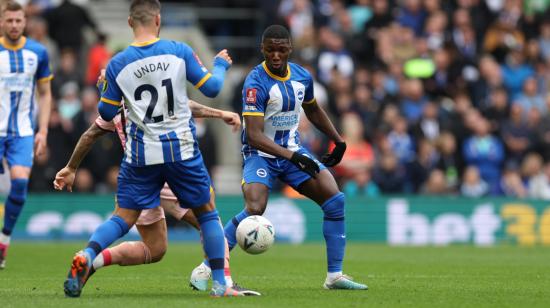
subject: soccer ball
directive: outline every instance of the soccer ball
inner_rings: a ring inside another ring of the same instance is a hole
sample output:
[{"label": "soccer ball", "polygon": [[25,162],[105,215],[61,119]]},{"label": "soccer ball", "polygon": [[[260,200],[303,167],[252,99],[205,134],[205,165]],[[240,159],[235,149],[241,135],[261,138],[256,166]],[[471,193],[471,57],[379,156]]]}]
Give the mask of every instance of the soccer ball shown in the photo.
[{"label": "soccer ball", "polygon": [[259,254],[264,252],[272,246],[275,238],[275,231],[271,222],[264,217],[255,215],[256,216],[250,216],[240,222],[237,228],[236,233],[237,241],[240,247],[246,252],[252,254]]}]

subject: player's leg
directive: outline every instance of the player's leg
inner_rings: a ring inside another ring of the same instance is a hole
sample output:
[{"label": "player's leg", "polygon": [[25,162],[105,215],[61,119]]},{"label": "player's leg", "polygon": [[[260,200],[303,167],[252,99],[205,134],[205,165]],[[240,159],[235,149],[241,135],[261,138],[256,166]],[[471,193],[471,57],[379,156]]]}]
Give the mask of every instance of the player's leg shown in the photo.
[{"label": "player's leg", "polygon": [[[208,282],[211,277],[211,271],[207,256],[205,254],[203,262],[193,269],[190,278],[190,286],[194,289],[200,291],[206,291],[208,288]],[[171,212],[171,214],[179,220],[183,220],[194,226],[196,225],[198,230],[198,222],[192,211],[188,211],[179,207],[179,204],[176,200],[177,209],[169,204],[163,209]],[[226,285],[232,287],[233,285],[233,281],[231,275],[229,258],[230,258],[228,245],[226,239],[225,243],[224,270]],[[215,207],[215,193],[212,187],[211,189],[211,197],[209,202]],[[187,211],[182,215],[182,211]],[[201,242],[202,240],[202,233],[201,235]]]},{"label": "player's leg", "polygon": [[354,289],[358,290],[367,289],[366,285],[353,282],[351,278],[342,273],[342,265],[345,252],[346,241],[345,222],[345,201],[344,194],[339,191],[337,184],[331,173],[327,169],[323,169],[317,174],[316,178],[311,178],[300,184],[297,189],[302,194],[316,202],[321,208],[324,214],[323,221],[323,232],[326,244],[327,260],[327,277],[323,286],[328,289]]},{"label": "player's leg", "polygon": [[167,249],[167,231],[165,218],[163,209],[160,207],[155,208],[142,211],[136,223],[136,226],[141,236],[142,241],[126,241],[116,246],[104,250],[93,260],[93,269],[94,271],[106,266],[115,265],[126,266],[139,265],[153,263],[160,261],[163,257]]},{"label": "player's leg", "polygon": [[324,285],[325,288],[344,289],[367,289],[367,286],[353,282],[350,278],[342,273],[342,266],[345,250],[346,243],[345,224],[345,201],[344,194],[340,192],[335,179],[329,171],[305,149],[300,149],[300,154],[312,157],[319,166],[320,172],[313,178],[301,171],[293,164],[289,162],[285,164],[281,179],[293,187],[302,194],[314,201],[320,206],[324,214],[323,223],[323,232],[326,243],[327,259],[327,278]]},{"label": "player's leg", "polygon": [[278,176],[278,170],[271,165],[269,159],[256,155],[245,158],[243,170],[243,179],[242,188],[245,201],[245,208],[226,223],[224,230],[230,250],[237,244],[236,235],[236,230],[241,221],[247,217],[253,215],[263,215],[266,209],[269,192],[273,181]]},{"label": "player's leg", "polygon": [[125,235],[138,219],[142,209],[148,209],[158,207],[160,200],[160,190],[164,182],[161,173],[161,169],[157,166],[134,167],[124,162],[123,162],[119,173],[118,180],[117,201],[118,205],[112,217],[97,228],[91,237],[86,248],[82,251],[77,253],[73,260],[67,279],[64,284],[65,295],[72,297],[78,297],[89,276],[92,265],[92,260],[115,241]]},{"label": "player's leg", "polygon": [[178,199],[181,206],[192,210],[199,223],[203,239],[202,243],[204,251],[208,257],[213,279],[212,296],[241,296],[246,294],[238,292],[232,288],[226,286],[224,274],[225,239],[219,216],[214,203],[210,203],[210,178],[199,153],[194,159],[165,164],[164,166],[164,175],[168,184]]},{"label": "player's leg", "polygon": [[4,153],[5,153],[10,170],[11,187],[4,208],[4,222],[3,227],[0,233],[0,270],[6,266],[7,251],[11,241],[11,235],[20,214],[22,210],[27,197],[28,183],[32,165],[33,157],[33,149],[34,139],[32,135],[27,137],[14,137],[16,138],[7,137],[0,141],[0,154],[0,160]]}]

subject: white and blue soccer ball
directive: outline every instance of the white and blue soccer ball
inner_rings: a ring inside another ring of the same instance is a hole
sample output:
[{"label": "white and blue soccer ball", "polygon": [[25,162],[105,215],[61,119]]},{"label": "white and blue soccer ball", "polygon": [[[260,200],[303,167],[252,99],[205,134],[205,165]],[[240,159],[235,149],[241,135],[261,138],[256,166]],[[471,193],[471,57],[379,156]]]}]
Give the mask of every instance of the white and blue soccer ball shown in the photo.
[{"label": "white and blue soccer ball", "polygon": [[246,252],[252,254],[259,254],[268,250],[273,244],[275,237],[275,231],[271,222],[263,216],[253,215],[255,216],[250,216],[241,221],[237,228],[236,233],[237,241],[240,247]]}]

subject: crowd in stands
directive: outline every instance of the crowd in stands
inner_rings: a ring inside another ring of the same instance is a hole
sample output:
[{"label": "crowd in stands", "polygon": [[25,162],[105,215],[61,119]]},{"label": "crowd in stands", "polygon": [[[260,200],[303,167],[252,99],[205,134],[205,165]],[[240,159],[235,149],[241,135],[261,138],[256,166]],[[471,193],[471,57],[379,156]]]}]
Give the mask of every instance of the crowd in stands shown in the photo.
[{"label": "crowd in stands", "polygon": [[[208,0],[217,6],[254,8],[264,14],[263,24],[254,26],[261,28],[272,23],[281,23],[288,27],[293,39],[292,61],[300,63],[314,74],[317,101],[326,109],[347,141],[348,148],[343,161],[333,171],[347,196],[415,193],[435,195],[502,196],[550,199],[550,6],[550,1],[530,0],[318,0],[238,1]],[[53,87],[55,106],[50,125],[48,155],[35,161],[30,187],[31,191],[48,191],[55,172],[65,164],[78,138],[97,116],[98,93],[94,85],[100,69],[113,53],[106,47],[107,35],[98,31],[95,23],[83,6],[65,0],[59,5],[42,5],[51,1],[31,1],[27,4],[29,16],[27,35],[38,40],[48,47],[55,76]],[[115,135],[103,138],[86,159],[78,176],[76,190],[87,192],[112,190],[116,185],[117,166],[123,154]],[[300,127],[301,141],[314,153],[321,155],[333,146],[303,118]],[[231,104],[239,113],[241,89],[237,87]],[[95,33],[96,41],[86,43],[82,34],[85,28]],[[236,64],[254,65],[262,61],[259,53],[254,61],[235,59]],[[214,146],[212,135],[204,135],[202,143]],[[210,167],[217,162],[213,156]]]},{"label": "crowd in stands", "polygon": [[[349,195],[366,195],[416,193],[433,195],[498,196],[548,198],[550,191],[550,66],[550,1],[522,0],[463,0],[449,1],[427,0],[363,0],[347,1],[281,0],[277,16],[289,27],[294,43],[294,61],[308,66],[318,80],[318,100],[331,114],[347,141],[348,149],[343,161],[334,171],[344,191]],[[302,136],[313,151],[321,155],[327,148],[326,141],[307,124],[303,124]]]}]

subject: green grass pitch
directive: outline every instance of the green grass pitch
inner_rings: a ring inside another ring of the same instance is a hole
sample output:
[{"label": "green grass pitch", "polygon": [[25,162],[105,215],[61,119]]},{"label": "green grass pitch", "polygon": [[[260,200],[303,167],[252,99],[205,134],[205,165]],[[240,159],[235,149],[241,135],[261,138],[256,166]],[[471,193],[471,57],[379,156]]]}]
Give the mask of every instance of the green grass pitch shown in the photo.
[{"label": "green grass pitch", "polygon": [[344,271],[370,286],[368,291],[328,291],[321,288],[325,273],[325,261],[324,244],[312,244],[295,246],[279,244],[263,255],[253,256],[236,249],[232,256],[232,269],[234,278],[239,284],[262,291],[263,297],[231,298],[210,298],[207,293],[192,291],[188,286],[188,275],[201,258],[201,251],[198,244],[172,244],[164,260],[157,264],[134,267],[111,267],[100,270],[88,283],[79,299],[64,298],[62,286],[73,253],[85,243],[16,243],[11,247],[6,270],[0,271],[0,307],[161,307],[364,307],[371,306],[386,307],[399,306],[424,307],[550,307],[550,248],[522,248],[506,246],[493,248],[479,248],[464,246],[418,248],[408,247],[396,248],[382,245],[348,244]]}]

